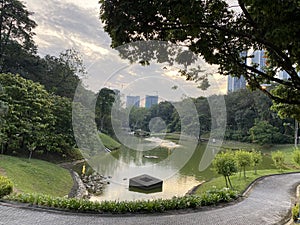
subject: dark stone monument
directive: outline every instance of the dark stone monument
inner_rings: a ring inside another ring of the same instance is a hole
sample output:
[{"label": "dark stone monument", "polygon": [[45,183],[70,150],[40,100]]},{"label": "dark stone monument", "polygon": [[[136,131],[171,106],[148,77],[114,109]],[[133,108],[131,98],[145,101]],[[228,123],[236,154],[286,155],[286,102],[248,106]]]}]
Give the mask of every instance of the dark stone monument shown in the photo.
[{"label": "dark stone monument", "polygon": [[157,192],[161,192],[162,190],[163,181],[157,178],[150,176],[146,174],[145,174],[132,178],[129,179],[129,190],[135,191],[148,193]]}]

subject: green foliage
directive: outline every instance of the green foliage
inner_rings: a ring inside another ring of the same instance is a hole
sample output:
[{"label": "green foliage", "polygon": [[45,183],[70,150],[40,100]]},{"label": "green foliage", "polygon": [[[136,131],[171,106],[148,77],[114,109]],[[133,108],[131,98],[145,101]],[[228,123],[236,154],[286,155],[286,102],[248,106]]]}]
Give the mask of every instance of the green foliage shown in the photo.
[{"label": "green foliage", "polygon": [[298,203],[294,205],[292,209],[292,217],[293,221],[297,222],[296,221],[298,220],[299,214],[299,203]]},{"label": "green foliage", "polygon": [[[293,118],[297,120],[298,121],[300,121],[300,108],[299,104],[290,104],[279,102],[274,101],[274,102],[271,108],[272,110],[276,111],[281,118]],[[277,96],[282,96],[285,98],[296,99],[300,98],[298,91],[293,89],[287,88],[283,85],[280,85],[271,91]]]},{"label": "green foliage", "polygon": [[73,148],[75,142],[72,131],[72,123],[71,104],[68,99],[50,94],[41,85],[30,80],[26,80],[18,75],[6,74],[0,74],[0,82],[4,89],[3,93],[0,93],[0,100],[6,103],[8,107],[8,112],[2,116],[2,134],[5,135],[1,139],[4,152],[9,153],[14,151],[22,154],[23,156],[28,151],[30,159],[34,152],[38,152],[45,153],[50,152],[54,153],[65,154],[65,151]]},{"label": "green foliage", "polygon": [[261,145],[275,143],[276,141],[280,143],[283,138],[284,140],[284,136],[280,133],[278,128],[271,125],[269,122],[265,121],[256,121],[255,124],[249,131],[251,135],[252,142],[256,142]]},{"label": "green foliage", "polygon": [[293,160],[297,165],[300,165],[300,149],[299,148],[295,148],[292,154]]},{"label": "green foliage", "polygon": [[272,152],[271,157],[272,155],[272,159],[276,167],[282,171],[282,170],[284,167],[284,163],[285,159],[284,154],[282,151],[275,151],[277,152]]},{"label": "green foliage", "polygon": [[234,153],[237,164],[240,169],[241,172],[243,169],[244,174],[244,178],[246,178],[246,167],[249,167],[252,163],[252,153],[249,152],[244,150],[239,150]]},{"label": "green foliage", "polygon": [[120,202],[114,201],[92,202],[87,200],[68,198],[55,198],[47,195],[29,194],[19,194],[11,195],[6,197],[7,200],[15,201],[34,205],[52,207],[80,212],[87,212],[102,213],[106,212],[115,214],[126,213],[147,213],[162,212],[170,210],[174,210],[192,208],[197,208],[203,206],[215,205],[219,203],[229,202],[237,198],[237,192],[227,189],[221,189],[219,190],[214,188],[201,196],[195,196],[193,195],[181,197],[174,197],[170,199],[141,200],[137,201],[124,201]]},{"label": "green foliage", "polygon": [[0,65],[0,72],[10,72],[14,69],[16,69],[22,65],[23,57],[29,54],[35,53],[36,49],[33,39],[34,34],[33,29],[38,25],[29,17],[33,14],[27,10],[25,6],[21,1],[15,0],[3,0],[0,4]]},{"label": "green foliage", "polygon": [[[120,49],[120,55],[133,61],[140,61],[148,65],[150,61],[165,62],[172,65],[176,63],[189,67],[193,67],[193,63],[199,54],[210,64],[217,64],[219,68],[219,74],[232,75],[237,77],[244,76],[251,89],[260,89],[275,101],[296,105],[300,104],[299,91],[300,78],[297,74],[300,63],[300,42],[297,31],[300,29],[299,2],[294,0],[269,0],[262,2],[258,0],[250,1],[238,1],[235,6],[238,10],[233,10],[226,0],[208,1],[199,1],[195,0],[183,1],[171,1],[167,2],[139,0],[135,1],[101,0],[100,16],[106,30],[112,39],[112,47],[124,46]],[[250,65],[245,63],[255,55],[249,51],[247,56],[241,56],[241,53],[251,49],[258,50],[265,49],[267,58],[267,68],[260,70],[257,64]],[[172,46],[159,43],[152,40],[167,41],[175,44],[184,43],[196,55],[187,57],[187,53]],[[276,83],[284,86],[282,90],[293,95],[275,93],[261,87],[264,83]],[[182,73],[189,80],[205,80],[204,76],[199,78],[198,73],[191,73],[193,68],[186,68]],[[286,71],[291,77],[287,80],[281,80],[276,77],[278,69]],[[148,49],[142,44],[135,43],[142,40],[152,41],[147,43]],[[123,45],[129,43],[136,47],[131,48]]]},{"label": "green foliage", "polygon": [[26,78],[42,84],[48,92],[52,92],[60,96],[66,97],[72,100],[77,87],[80,81],[80,78],[84,78],[86,74],[85,68],[80,53],[74,49],[68,49],[59,54],[59,57],[47,55],[43,58],[38,58],[38,61],[34,67],[33,66],[34,71],[28,75],[18,71],[22,76]]},{"label": "green foliage", "polygon": [[102,88],[97,94],[97,98],[95,106],[95,121],[97,125],[97,129],[102,132],[108,134],[112,136],[114,135],[114,133],[111,122],[111,113],[112,107],[114,103],[118,96],[116,94],[113,90],[106,88]]},{"label": "green foliage", "polygon": [[254,167],[255,173],[256,175],[257,173],[257,167],[262,161],[262,153],[259,151],[255,151],[254,149],[251,153],[252,162]]},{"label": "green foliage", "polygon": [[0,177],[0,199],[5,196],[11,194],[13,191],[13,185],[12,180],[11,182],[8,178],[1,176]]},{"label": "green foliage", "polygon": [[225,179],[227,189],[228,188],[230,184],[231,189],[232,187],[232,185],[230,180],[230,176],[237,172],[237,167],[236,162],[234,158],[234,154],[232,152],[228,151],[229,152],[222,152],[216,155],[213,161],[213,167],[215,168],[217,173],[223,175]]},{"label": "green foliage", "polygon": [[109,136],[103,133],[100,133],[99,136],[104,146],[111,150],[115,150],[121,147],[121,144],[116,141]]},{"label": "green foliage", "polygon": [[48,194],[54,196],[63,196],[68,195],[73,185],[73,180],[68,170],[65,169],[55,164],[51,163],[41,160],[33,159],[29,160],[25,158],[14,157],[5,155],[0,155],[0,168],[4,170],[7,177],[13,182],[14,186],[18,192],[22,192]]}]

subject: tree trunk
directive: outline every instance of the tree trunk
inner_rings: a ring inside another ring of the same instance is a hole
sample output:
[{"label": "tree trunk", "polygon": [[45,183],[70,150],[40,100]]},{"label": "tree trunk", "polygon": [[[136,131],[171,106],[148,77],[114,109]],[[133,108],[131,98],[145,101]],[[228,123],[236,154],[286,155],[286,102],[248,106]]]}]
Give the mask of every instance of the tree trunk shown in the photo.
[{"label": "tree trunk", "polygon": [[228,187],[228,185],[227,178],[228,177],[224,176],[226,184],[227,189]]},{"label": "tree trunk", "polygon": [[31,160],[33,151],[30,151],[29,156],[29,160]]},{"label": "tree trunk", "polygon": [[230,176],[226,177],[228,178],[228,181],[230,185],[230,188],[233,189],[232,182],[231,184]]}]

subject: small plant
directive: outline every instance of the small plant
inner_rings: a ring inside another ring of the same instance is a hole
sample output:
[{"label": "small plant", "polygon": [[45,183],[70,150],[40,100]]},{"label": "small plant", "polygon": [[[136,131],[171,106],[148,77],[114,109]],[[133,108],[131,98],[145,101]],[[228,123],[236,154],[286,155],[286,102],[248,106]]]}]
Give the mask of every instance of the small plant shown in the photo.
[{"label": "small plant", "polygon": [[299,203],[297,203],[297,205],[296,203],[292,209],[292,215],[293,221],[297,221],[297,220],[299,216]]},{"label": "small plant", "polygon": [[105,212],[117,214],[124,213],[135,213],[137,212],[144,213],[163,212],[169,210],[174,210],[190,208],[197,208],[203,206],[215,205],[222,202],[229,202],[237,198],[237,192],[225,188],[221,190],[215,188],[200,196],[193,195],[181,197],[174,197],[171,199],[164,199],[132,201],[123,201],[121,202],[113,201],[93,202],[86,200],[70,198],[56,198],[45,195],[33,194],[22,194],[6,196],[5,199],[34,205],[51,207],[79,212],[88,212],[103,213]]},{"label": "small plant", "polygon": [[276,167],[282,171],[284,167],[284,159],[285,161],[284,153],[280,151],[275,151],[277,152],[272,152],[272,159]]},{"label": "small plant", "polygon": [[293,155],[292,153],[293,161],[298,165],[300,165],[300,149],[298,148],[294,148]]},{"label": "small plant", "polygon": [[1,198],[12,193],[13,189],[13,184],[8,178],[1,176],[0,177],[0,198]]}]

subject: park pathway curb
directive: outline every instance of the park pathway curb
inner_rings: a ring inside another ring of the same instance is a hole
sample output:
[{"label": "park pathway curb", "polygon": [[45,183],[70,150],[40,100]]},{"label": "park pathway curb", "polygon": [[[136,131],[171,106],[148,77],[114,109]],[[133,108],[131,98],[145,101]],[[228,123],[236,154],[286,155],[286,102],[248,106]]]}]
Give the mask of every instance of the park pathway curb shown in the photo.
[{"label": "park pathway curb", "polygon": [[85,224],[94,225],[98,224],[105,225],[124,225],[128,224],[133,225],[151,225],[155,224],[164,225],[227,225],[258,225],[285,224],[290,218],[292,205],[296,202],[296,188],[300,181],[300,173],[292,173],[288,174],[276,175],[265,177],[256,181],[250,188],[242,201],[222,207],[218,207],[210,210],[203,210],[186,213],[182,212],[166,214],[156,214],[118,215],[114,216],[79,214],[50,211],[33,210],[21,208],[17,206],[10,206],[0,203],[0,225],[60,225]]}]

